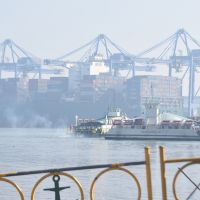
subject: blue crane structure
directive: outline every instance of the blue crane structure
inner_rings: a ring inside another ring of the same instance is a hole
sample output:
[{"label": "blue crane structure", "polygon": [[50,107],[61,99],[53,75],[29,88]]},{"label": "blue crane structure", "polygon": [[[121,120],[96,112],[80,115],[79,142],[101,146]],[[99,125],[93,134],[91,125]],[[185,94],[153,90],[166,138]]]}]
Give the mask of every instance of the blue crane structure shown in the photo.
[{"label": "blue crane structure", "polygon": [[[69,52],[62,56],[55,59],[46,59],[44,60],[44,64],[49,65],[55,65],[64,67],[69,68],[70,63],[71,64],[85,64],[90,63],[90,62],[94,57],[98,55],[102,55],[104,59],[103,60],[107,66],[109,66],[110,71],[111,75],[114,70],[114,74],[117,74],[116,71],[121,70],[130,69],[133,71],[133,75],[135,70],[148,71],[154,70],[153,69],[153,67],[147,66],[135,66],[133,61],[133,56],[121,47],[115,43],[109,38],[105,35],[103,34],[99,34],[98,36],[89,42],[80,47]],[[76,56],[74,61],[72,56]]]},{"label": "blue crane structure", "polygon": [[[101,45],[104,49],[104,62],[110,67],[110,72],[119,70],[128,69],[128,75],[132,70],[132,76],[134,76],[136,70],[145,71],[153,71],[159,65],[163,65],[168,66],[169,71],[168,76],[174,75],[172,71],[178,72],[185,67],[186,69],[183,75],[182,80],[184,79],[187,73],[189,73],[189,79],[188,110],[188,116],[192,116],[192,106],[195,95],[200,91],[200,86],[195,94],[195,73],[197,68],[200,67],[200,43],[187,32],[183,29],[179,29],[178,31],[170,36],[166,39],[162,41],[148,49],[136,55],[131,54],[116,44],[105,35],[103,34],[98,35],[96,38],[82,46],[54,60],[50,59],[45,59],[44,61],[46,65],[56,65],[68,68],[70,66],[67,64],[82,64],[90,62],[91,57],[96,56],[100,51],[103,55]],[[78,59],[72,60],[71,57],[84,50],[85,48],[86,50]],[[157,56],[150,56],[156,52]]]},{"label": "blue crane structure", "polygon": [[29,52],[25,50],[10,39],[7,39],[1,43],[0,44],[0,79],[1,77],[1,72],[4,71],[14,72],[14,77],[16,78],[20,76],[22,72],[22,74],[32,73],[40,75],[39,76],[40,79],[42,74],[43,73],[47,74],[52,73],[58,73],[62,70],[43,69],[42,66],[42,60]]},{"label": "blue crane structure", "polygon": [[179,29],[178,31],[159,43],[144,51],[136,55],[131,54],[116,44],[104,34],[101,34],[89,42],[78,48],[56,59],[45,59],[43,64],[40,58],[38,58],[29,53],[25,50],[9,39],[6,40],[0,44],[0,76],[2,71],[14,71],[16,79],[21,73],[38,73],[40,79],[42,73],[59,73],[58,70],[48,69],[43,69],[42,64],[53,66],[58,66],[66,68],[71,68],[72,65],[80,64],[82,65],[90,63],[97,55],[101,54],[106,65],[108,65],[110,70],[110,74],[117,75],[119,70],[127,70],[132,72],[132,76],[134,76],[136,70],[145,71],[152,71],[159,65],[164,65],[168,67],[168,76],[173,76],[174,72],[178,72],[183,69],[185,69],[182,77],[182,81],[189,73],[189,80],[188,87],[189,85],[188,104],[188,116],[192,116],[192,107],[195,95],[200,91],[200,86],[195,92],[195,75],[197,70],[200,66],[200,43],[186,31],[183,29]]},{"label": "blue crane structure", "polygon": [[[173,74],[173,69],[175,69],[175,72],[179,72],[184,66],[186,69],[183,75],[182,80],[184,79],[187,73],[189,73],[189,82],[188,87],[189,85],[188,104],[188,116],[192,117],[192,105],[194,100],[194,96],[198,94],[199,88],[195,94],[195,71],[196,73],[198,67],[200,67],[200,43],[194,38],[186,31],[183,29],[179,29],[178,31],[166,39],[162,41],[150,48],[140,53],[133,58],[134,62],[146,63],[151,64],[163,64],[168,66],[169,72],[168,71],[168,76],[172,76]],[[156,50],[159,55],[155,57],[153,57],[149,56],[149,54],[155,53]],[[179,48],[181,48],[181,51],[179,51]]]}]

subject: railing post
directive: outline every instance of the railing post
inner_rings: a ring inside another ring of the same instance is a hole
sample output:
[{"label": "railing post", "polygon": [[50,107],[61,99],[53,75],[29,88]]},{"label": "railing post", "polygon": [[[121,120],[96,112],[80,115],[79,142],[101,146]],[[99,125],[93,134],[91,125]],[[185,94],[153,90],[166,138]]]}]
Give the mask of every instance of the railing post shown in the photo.
[{"label": "railing post", "polygon": [[160,163],[161,175],[162,191],[162,198],[163,200],[167,200],[167,191],[166,182],[166,178],[165,163],[165,148],[162,146],[159,147],[160,153]]},{"label": "railing post", "polygon": [[145,152],[146,168],[146,172],[147,188],[148,196],[148,200],[152,200],[153,198],[152,192],[152,188],[151,173],[151,169],[150,154],[150,149],[147,145],[147,147],[145,147]]}]

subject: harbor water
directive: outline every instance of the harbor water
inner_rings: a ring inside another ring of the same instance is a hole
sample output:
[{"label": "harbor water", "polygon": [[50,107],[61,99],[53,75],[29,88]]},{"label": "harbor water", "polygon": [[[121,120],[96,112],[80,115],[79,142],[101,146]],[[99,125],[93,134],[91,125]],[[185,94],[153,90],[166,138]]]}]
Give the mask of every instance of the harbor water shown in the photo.
[{"label": "harbor water", "polygon": [[[161,200],[161,184],[160,175],[159,152],[159,146],[162,145],[166,147],[166,158],[200,157],[200,142],[182,142],[176,141],[172,142],[152,141],[125,141],[105,140],[101,138],[76,137],[62,129],[13,129],[0,129],[0,173],[56,168],[115,163],[123,162],[144,161],[144,146],[149,145],[151,149],[151,159],[153,190],[153,199]],[[114,171],[102,176],[97,182],[95,189],[95,200],[128,200],[137,199],[137,188],[135,182],[126,174],[122,172]],[[95,177],[102,169],[97,169],[93,170],[88,170],[67,172],[76,177],[82,185],[85,197],[85,199],[89,199],[90,187],[92,181]],[[25,195],[25,199],[30,199],[31,190],[36,182],[43,174],[37,175],[30,175],[18,177],[9,177],[9,179],[17,183],[23,191]],[[187,199],[195,187],[188,178],[181,174],[177,182],[177,190],[180,200]],[[71,188],[61,191],[61,200],[74,199],[80,199],[80,194],[75,184],[67,178],[61,177],[60,186],[69,186]],[[47,191],[42,189],[55,187],[51,177],[42,182],[36,190],[35,199],[55,199],[55,192]],[[142,200],[147,200],[145,166],[132,166],[127,168],[136,175],[141,185],[142,191]],[[166,170],[168,199],[174,199],[172,192],[172,183],[174,175],[178,169],[183,163],[177,164],[168,164]],[[0,200],[13,200],[20,199],[16,191],[5,183],[0,182]],[[185,173],[198,185],[200,181],[199,166],[195,165],[190,168],[185,169]],[[200,199],[200,193],[198,189],[189,199]]]}]

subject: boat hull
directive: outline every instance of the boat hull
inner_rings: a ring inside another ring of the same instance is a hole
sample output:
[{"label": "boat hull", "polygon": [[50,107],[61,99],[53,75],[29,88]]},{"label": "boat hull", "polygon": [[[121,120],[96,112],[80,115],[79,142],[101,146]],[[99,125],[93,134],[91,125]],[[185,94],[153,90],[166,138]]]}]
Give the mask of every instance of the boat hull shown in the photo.
[{"label": "boat hull", "polygon": [[109,132],[105,137],[105,139],[120,140],[155,140],[182,141],[200,141],[200,137],[195,130],[191,129],[156,129],[158,128],[152,129],[143,129],[123,128],[112,128]]}]

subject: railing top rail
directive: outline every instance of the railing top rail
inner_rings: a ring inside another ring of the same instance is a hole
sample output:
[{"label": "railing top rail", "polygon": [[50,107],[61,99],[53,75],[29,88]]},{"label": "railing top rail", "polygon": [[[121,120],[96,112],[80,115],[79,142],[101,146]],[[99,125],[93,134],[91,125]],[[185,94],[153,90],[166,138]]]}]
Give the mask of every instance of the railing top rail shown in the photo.
[{"label": "railing top rail", "polygon": [[5,177],[18,176],[29,175],[45,173],[51,173],[67,171],[87,170],[91,169],[108,168],[115,168],[125,166],[143,165],[147,163],[144,161],[138,161],[136,162],[127,162],[123,163],[105,164],[94,165],[84,166],[74,167],[62,168],[46,169],[42,170],[24,171],[19,172],[15,172],[0,174],[0,177]]},{"label": "railing top rail", "polygon": [[173,163],[188,162],[195,162],[200,163],[200,157],[196,157],[195,159],[195,157],[191,158],[181,158],[175,159],[177,158],[171,159],[166,159],[165,156],[165,147],[163,146],[161,146],[159,147],[160,151],[160,155],[162,155],[163,159],[163,161],[161,162],[168,163]]},{"label": "railing top rail", "polygon": [[165,160],[165,163],[171,163],[184,162],[200,162],[200,158],[183,158],[179,159],[171,159]]}]

